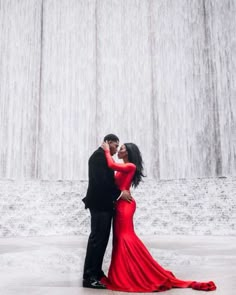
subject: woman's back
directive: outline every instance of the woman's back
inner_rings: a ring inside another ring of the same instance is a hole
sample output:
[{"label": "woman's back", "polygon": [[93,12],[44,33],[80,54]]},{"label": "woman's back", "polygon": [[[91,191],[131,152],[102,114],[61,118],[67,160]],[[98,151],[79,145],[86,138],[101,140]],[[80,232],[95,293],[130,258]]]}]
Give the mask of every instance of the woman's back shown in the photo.
[{"label": "woman's back", "polygon": [[[106,285],[108,289],[120,291],[135,292],[145,292],[162,291],[174,288],[192,288],[204,290],[214,290],[215,286],[213,282],[203,283],[198,283],[201,284],[196,286],[195,281],[184,281],[177,278],[169,271],[165,269],[155,261],[145,246],[135,233],[133,223],[133,216],[136,208],[136,204],[134,198],[131,202],[121,199],[116,202],[115,209],[113,240],[113,246],[111,263],[109,269],[108,278],[104,278],[102,282]],[[109,167],[117,171],[115,177],[116,183],[120,190],[129,190],[137,167],[132,163],[126,163],[120,164],[114,162],[109,153],[109,151],[105,151],[106,156]]]}]

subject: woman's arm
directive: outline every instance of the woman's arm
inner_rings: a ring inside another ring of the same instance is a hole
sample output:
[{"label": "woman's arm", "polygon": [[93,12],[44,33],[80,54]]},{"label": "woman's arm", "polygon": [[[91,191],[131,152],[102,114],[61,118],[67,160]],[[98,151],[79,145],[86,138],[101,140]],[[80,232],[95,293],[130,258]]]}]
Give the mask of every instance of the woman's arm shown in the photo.
[{"label": "woman's arm", "polygon": [[108,166],[110,168],[113,170],[125,173],[127,173],[133,170],[135,170],[136,167],[135,166],[133,163],[117,163],[115,162],[110,154],[110,152],[107,148],[106,150],[104,150]]}]

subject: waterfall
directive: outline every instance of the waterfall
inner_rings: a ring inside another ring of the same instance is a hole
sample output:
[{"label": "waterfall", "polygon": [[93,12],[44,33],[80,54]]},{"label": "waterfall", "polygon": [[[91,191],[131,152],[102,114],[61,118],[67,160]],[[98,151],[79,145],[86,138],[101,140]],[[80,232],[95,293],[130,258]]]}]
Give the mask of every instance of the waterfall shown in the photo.
[{"label": "waterfall", "polygon": [[111,132],[117,134],[122,142],[136,142],[143,154],[147,177],[158,179],[196,178],[236,175],[236,0],[230,0],[128,0],[20,0],[0,0],[0,178],[21,179],[57,179],[68,180],[87,179],[87,161],[90,155],[100,144],[104,135]]}]

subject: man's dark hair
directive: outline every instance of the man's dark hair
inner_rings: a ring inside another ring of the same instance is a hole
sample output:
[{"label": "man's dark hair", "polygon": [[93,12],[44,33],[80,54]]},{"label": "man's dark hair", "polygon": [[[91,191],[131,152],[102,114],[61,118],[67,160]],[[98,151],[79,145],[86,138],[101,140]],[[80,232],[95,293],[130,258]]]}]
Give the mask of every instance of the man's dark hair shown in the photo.
[{"label": "man's dark hair", "polygon": [[119,138],[114,134],[109,134],[104,137],[104,141],[115,141],[115,142],[119,141]]}]

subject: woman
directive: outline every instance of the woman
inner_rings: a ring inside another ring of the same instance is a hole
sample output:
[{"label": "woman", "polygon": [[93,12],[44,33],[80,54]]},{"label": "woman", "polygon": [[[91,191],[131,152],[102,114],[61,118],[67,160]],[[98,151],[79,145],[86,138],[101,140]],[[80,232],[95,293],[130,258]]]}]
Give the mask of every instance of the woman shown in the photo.
[{"label": "woman", "polygon": [[[211,281],[206,283],[191,281],[184,281],[177,278],[169,271],[165,269],[154,260],[142,242],[137,236],[134,231],[133,220],[133,216],[136,208],[136,204],[134,199],[130,202],[119,199],[116,203],[114,223],[112,258],[107,277],[102,278],[102,282],[108,289],[120,291],[133,292],[145,292],[164,291],[173,288],[191,288],[199,290],[211,291],[216,289],[215,283]],[[120,190],[129,190],[131,185],[137,188],[143,176],[143,163],[140,151],[136,145],[132,143],[126,143],[122,145],[118,153],[118,158],[122,159],[124,163],[115,163],[109,152],[109,146],[105,141],[101,146],[104,149],[108,165],[112,169],[116,171],[115,178],[116,183]]]}]

